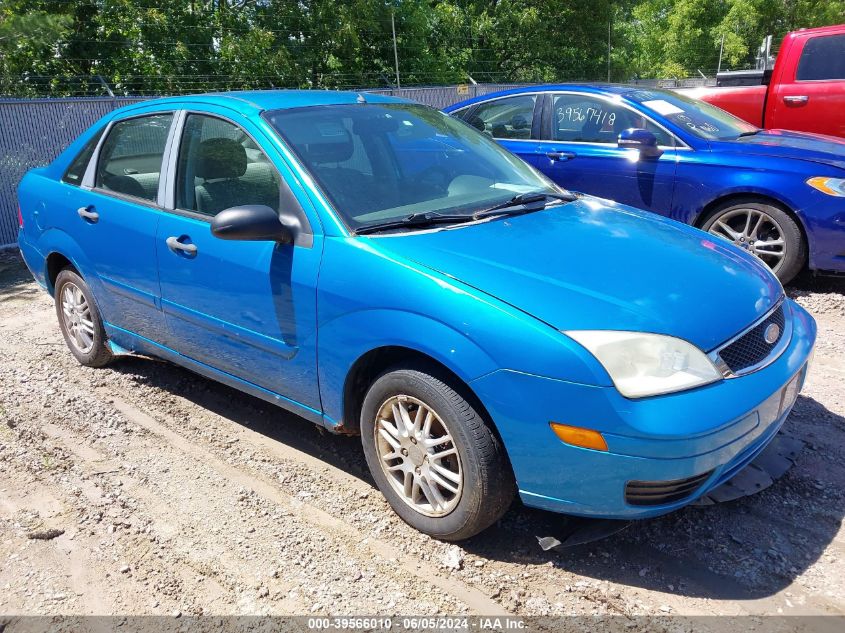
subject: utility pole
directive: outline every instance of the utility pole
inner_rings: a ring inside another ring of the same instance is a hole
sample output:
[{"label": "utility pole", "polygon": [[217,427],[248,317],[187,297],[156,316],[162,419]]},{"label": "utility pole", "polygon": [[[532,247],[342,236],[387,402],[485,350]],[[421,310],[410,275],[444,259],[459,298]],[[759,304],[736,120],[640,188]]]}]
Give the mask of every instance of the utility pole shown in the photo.
[{"label": "utility pole", "polygon": [[396,82],[397,88],[401,88],[399,69],[399,64],[397,44],[395,25],[395,10],[391,9],[391,21],[395,66]]},{"label": "utility pole", "polygon": [[721,68],[721,64],[723,52],[725,36],[723,32],[721,39],[720,49],[718,62],[717,69],[717,76],[719,73]]},{"label": "utility pole", "polygon": [[613,9],[611,5],[611,12],[609,16],[608,23],[608,37],[607,60],[607,82],[610,83],[611,79],[611,31],[612,25]]}]

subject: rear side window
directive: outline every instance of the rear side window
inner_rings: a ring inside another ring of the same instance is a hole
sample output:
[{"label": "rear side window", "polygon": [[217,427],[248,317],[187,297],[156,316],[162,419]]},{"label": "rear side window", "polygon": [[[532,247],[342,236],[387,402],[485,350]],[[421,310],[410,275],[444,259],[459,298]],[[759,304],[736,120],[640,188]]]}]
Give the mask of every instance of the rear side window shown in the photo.
[{"label": "rear side window", "polygon": [[501,139],[530,139],[535,105],[537,95],[519,95],[517,96],[498,99],[479,105],[469,117],[461,116],[466,122],[494,138]]},{"label": "rear side window", "polygon": [[834,80],[845,79],[845,35],[829,35],[831,36],[816,37],[807,41],[801,55],[796,75],[796,79],[800,81],[807,80]]},{"label": "rear side window", "polygon": [[82,183],[88,165],[95,149],[105,129],[101,128],[85,145],[69,166],[62,179],[66,183],[78,186]]},{"label": "rear side window", "polygon": [[158,114],[119,121],[112,126],[101,148],[96,175],[96,187],[137,198],[152,201],[157,199],[162,160],[169,130],[173,118],[173,114]]}]

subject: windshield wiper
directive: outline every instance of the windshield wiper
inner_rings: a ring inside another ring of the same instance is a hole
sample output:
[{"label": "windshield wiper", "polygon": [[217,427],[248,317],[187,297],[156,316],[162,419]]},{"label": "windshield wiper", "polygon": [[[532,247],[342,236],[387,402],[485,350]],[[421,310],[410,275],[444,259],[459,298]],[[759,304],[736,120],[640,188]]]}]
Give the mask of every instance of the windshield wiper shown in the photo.
[{"label": "windshield wiper", "polygon": [[572,193],[540,192],[526,192],[514,196],[508,200],[473,214],[472,219],[479,219],[494,215],[527,213],[545,208],[545,204],[536,208],[527,206],[539,202],[545,202],[548,198],[569,202],[577,199]]},{"label": "windshield wiper", "polygon": [[414,213],[404,217],[383,222],[365,225],[354,230],[358,235],[399,228],[420,227],[442,224],[462,222],[473,220],[473,216],[465,214],[461,215],[454,214],[450,215],[433,212],[426,212],[422,213]]},{"label": "windshield wiper", "polygon": [[516,195],[504,202],[472,214],[443,214],[436,212],[426,212],[416,213],[400,218],[362,226],[356,229],[355,233],[359,235],[394,229],[423,227],[441,224],[459,223],[472,221],[496,215],[525,213],[545,208],[545,204],[539,207],[529,207],[534,203],[544,202],[550,198],[558,200],[569,201],[575,200],[576,196],[570,193],[542,192],[529,192]]},{"label": "windshield wiper", "polygon": [[761,130],[760,129],[756,129],[756,130],[744,132],[742,132],[736,137],[739,138],[757,135]]}]

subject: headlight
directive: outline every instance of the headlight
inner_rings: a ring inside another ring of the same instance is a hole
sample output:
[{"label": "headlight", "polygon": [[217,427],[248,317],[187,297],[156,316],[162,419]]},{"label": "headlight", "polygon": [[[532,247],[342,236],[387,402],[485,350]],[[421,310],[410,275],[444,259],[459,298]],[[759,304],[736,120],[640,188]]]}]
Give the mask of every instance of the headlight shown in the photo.
[{"label": "headlight", "polygon": [[566,335],[572,338],[591,352],[607,371],[619,392],[630,399],[663,394],[694,388],[719,380],[723,377],[706,355],[699,349],[686,341],[668,336],[644,333],[617,331],[566,331]]},{"label": "headlight", "polygon": [[845,178],[821,177],[812,177],[805,182],[815,189],[829,195],[837,197],[845,197]]}]

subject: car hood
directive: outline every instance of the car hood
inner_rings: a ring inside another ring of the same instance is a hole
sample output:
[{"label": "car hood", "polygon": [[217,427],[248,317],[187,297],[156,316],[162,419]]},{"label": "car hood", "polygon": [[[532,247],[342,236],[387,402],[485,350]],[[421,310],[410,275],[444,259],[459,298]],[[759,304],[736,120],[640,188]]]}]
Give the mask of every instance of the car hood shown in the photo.
[{"label": "car hood", "polygon": [[845,139],[829,136],[780,130],[764,130],[752,136],[742,137],[733,141],[711,142],[711,150],[730,151],[804,160],[845,169]]},{"label": "car hood", "polygon": [[523,215],[436,230],[370,237],[382,250],[455,279],[511,305],[560,330],[595,329],[639,331],[665,334],[683,338],[707,352],[744,329],[778,302],[783,293],[779,282],[758,260],[723,241],[698,230],[652,214],[591,197],[583,197],[574,202]]}]

